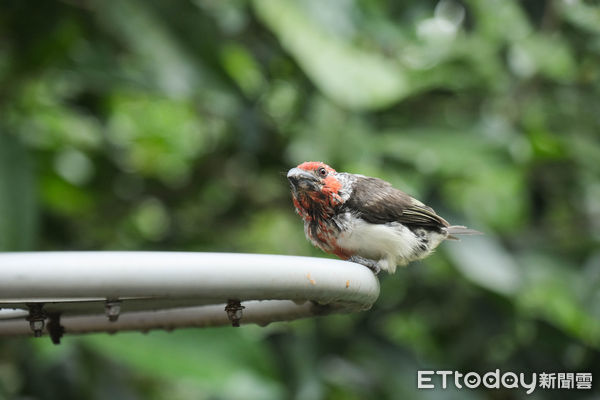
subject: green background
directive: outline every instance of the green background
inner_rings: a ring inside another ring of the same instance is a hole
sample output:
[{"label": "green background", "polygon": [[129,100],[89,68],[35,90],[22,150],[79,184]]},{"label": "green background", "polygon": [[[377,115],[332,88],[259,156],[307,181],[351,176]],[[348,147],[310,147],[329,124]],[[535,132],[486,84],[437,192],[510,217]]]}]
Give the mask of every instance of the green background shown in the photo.
[{"label": "green background", "polygon": [[[570,0],[402,1],[363,0],[145,1],[74,0],[33,2],[9,0],[0,4],[0,250],[167,250],[271,253],[325,257],[305,240],[302,225],[291,204],[285,172],[302,161],[323,160],[339,170],[381,177],[430,205],[451,222],[484,231],[486,235],[443,244],[433,256],[381,279],[381,297],[369,312],[260,326],[68,337],[57,347],[47,339],[0,339],[0,399],[435,399],[592,398],[600,393],[600,8],[597,2]],[[516,372],[593,372],[593,391],[539,391],[529,398],[522,390],[416,390],[417,369],[441,369],[485,372],[497,369]]]}]

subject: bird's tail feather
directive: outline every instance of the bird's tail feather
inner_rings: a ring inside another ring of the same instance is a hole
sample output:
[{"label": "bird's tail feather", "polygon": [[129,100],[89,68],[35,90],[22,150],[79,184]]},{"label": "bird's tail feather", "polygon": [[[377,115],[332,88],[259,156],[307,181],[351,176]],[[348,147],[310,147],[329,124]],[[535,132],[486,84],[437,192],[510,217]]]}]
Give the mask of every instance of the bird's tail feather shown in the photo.
[{"label": "bird's tail feather", "polygon": [[451,240],[461,240],[457,237],[453,235],[476,235],[483,234],[483,233],[473,229],[470,229],[464,226],[457,225],[454,225],[447,227],[448,236],[447,238]]}]

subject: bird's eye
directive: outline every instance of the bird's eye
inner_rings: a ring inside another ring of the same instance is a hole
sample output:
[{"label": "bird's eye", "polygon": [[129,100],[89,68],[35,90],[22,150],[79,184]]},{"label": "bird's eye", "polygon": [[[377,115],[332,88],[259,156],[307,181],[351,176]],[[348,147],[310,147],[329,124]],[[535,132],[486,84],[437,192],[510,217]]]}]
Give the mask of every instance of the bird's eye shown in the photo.
[{"label": "bird's eye", "polygon": [[317,170],[317,172],[318,174],[323,177],[327,176],[327,170],[323,167],[322,167]]}]

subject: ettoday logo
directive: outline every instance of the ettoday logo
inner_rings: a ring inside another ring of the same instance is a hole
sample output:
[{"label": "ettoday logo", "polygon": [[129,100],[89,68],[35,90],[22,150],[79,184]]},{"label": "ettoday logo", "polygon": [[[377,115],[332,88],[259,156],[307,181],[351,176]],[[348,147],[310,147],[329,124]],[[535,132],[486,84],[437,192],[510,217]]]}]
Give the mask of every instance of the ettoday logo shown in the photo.
[{"label": "ettoday logo", "polygon": [[[465,388],[474,389],[483,385],[485,388],[494,389],[504,388],[511,389],[524,389],[527,394],[531,394],[536,388],[547,389],[591,389],[592,381],[592,377],[591,373],[542,373],[538,374],[534,373],[529,374],[509,372],[501,373],[499,369],[482,374],[475,372],[469,372],[465,374],[457,371],[444,370],[438,371],[428,370],[418,371],[417,378],[417,388],[422,389],[433,389],[438,388],[447,389],[449,382],[453,382],[454,386],[459,389]],[[441,385],[437,382],[441,380]]]}]

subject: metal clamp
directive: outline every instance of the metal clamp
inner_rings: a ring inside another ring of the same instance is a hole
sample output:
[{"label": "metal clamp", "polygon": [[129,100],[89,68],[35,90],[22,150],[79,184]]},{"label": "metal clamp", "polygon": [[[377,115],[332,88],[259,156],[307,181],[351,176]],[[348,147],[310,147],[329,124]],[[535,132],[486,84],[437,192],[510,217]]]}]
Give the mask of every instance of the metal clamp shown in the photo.
[{"label": "metal clamp", "polygon": [[121,301],[119,300],[112,300],[110,299],[105,302],[105,313],[107,317],[110,322],[114,322],[117,321],[120,315],[121,309]]},{"label": "metal clamp", "polygon": [[47,317],[46,313],[43,309],[44,303],[26,303],[29,310],[29,314],[26,318],[27,321],[29,321],[30,328],[33,332],[35,337],[41,337],[45,326],[45,321]]},{"label": "metal clamp", "polygon": [[233,299],[229,299],[227,305],[224,310],[227,312],[228,319],[231,321],[232,327],[240,327],[240,322],[243,316],[243,310],[245,307],[241,305],[240,301]]},{"label": "metal clamp", "polygon": [[60,313],[50,313],[49,316],[49,321],[47,325],[47,329],[49,333],[52,342],[57,345],[60,344],[60,341],[65,332],[65,328],[60,324]]}]

